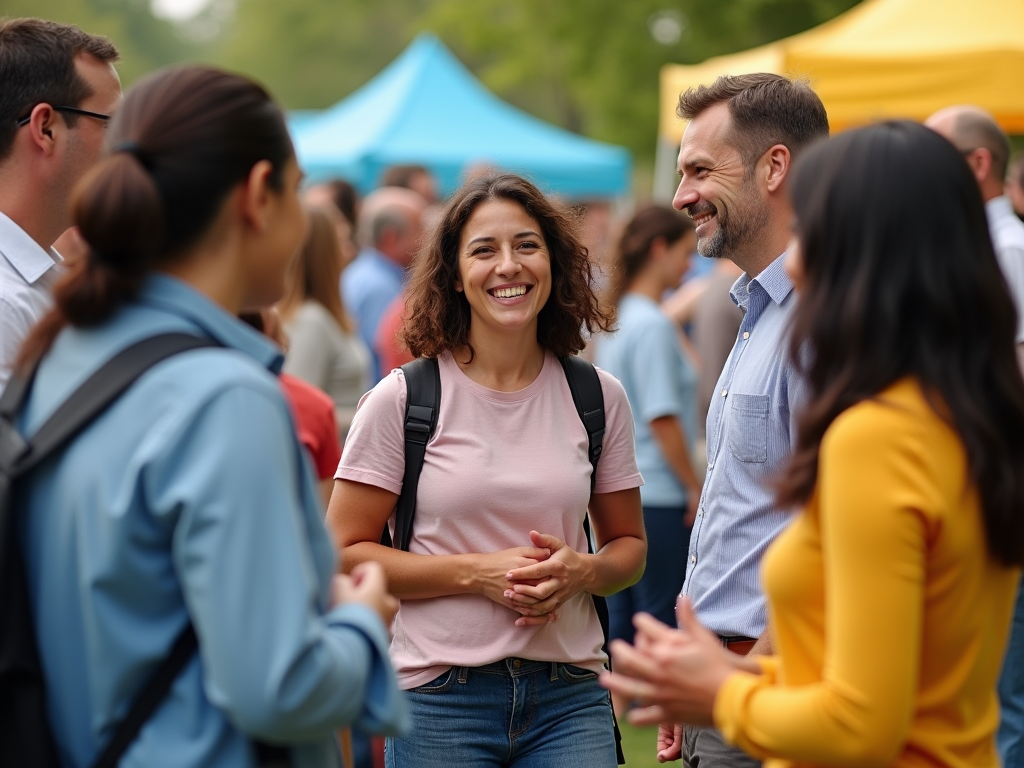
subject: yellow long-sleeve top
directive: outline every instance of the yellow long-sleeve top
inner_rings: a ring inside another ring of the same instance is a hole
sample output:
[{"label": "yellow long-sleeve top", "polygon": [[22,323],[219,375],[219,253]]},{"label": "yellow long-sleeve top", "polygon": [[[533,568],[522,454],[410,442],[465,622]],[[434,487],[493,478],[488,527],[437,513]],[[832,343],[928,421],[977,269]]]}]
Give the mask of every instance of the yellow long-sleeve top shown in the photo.
[{"label": "yellow long-sleeve top", "polygon": [[968,484],[966,457],[960,438],[929,406],[915,381],[905,380],[842,413],[827,430],[821,446],[817,486],[808,506],[770,548],[763,565],[770,620],[778,656],[764,659],[760,676],[740,672],[729,677],[715,700],[714,721],[726,738],[774,768],[802,765],[998,767],[994,736],[1000,718],[995,688],[1005,648],[1019,570],[999,566],[988,554],[977,490]]}]

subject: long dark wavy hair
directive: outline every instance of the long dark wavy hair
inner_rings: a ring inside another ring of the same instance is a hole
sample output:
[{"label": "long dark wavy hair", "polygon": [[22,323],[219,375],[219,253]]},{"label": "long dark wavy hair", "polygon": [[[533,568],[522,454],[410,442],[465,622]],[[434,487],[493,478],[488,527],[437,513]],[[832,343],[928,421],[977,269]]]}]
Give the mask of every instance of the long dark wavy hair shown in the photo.
[{"label": "long dark wavy hair", "polygon": [[791,354],[808,381],[813,397],[799,420],[797,447],[778,488],[781,504],[805,503],[817,481],[820,443],[828,427],[846,408],[872,397],[903,377],[912,377],[919,383],[937,414],[956,430],[966,451],[970,480],[979,491],[989,551],[1003,565],[1024,565],[1024,386],[1015,356],[1016,313],[998,266],[978,185],[960,154],[944,138],[914,122],[895,121],[845,133],[812,148],[797,162],[790,190],[803,259],[804,282],[794,320]]},{"label": "long dark wavy hair", "polygon": [[552,284],[550,296],[538,316],[538,343],[560,356],[572,355],[585,347],[584,328],[590,333],[610,330],[614,320],[614,310],[602,307],[594,292],[591,261],[577,234],[577,222],[568,210],[554,204],[528,180],[513,174],[502,174],[471,181],[460,189],[446,205],[437,224],[413,262],[407,301],[407,321],[400,339],[416,357],[431,357],[466,347],[472,357],[473,351],[469,344],[470,308],[465,295],[454,288],[459,276],[459,249],[462,232],[469,218],[479,205],[490,200],[506,200],[520,205],[539,225],[550,255]]}]

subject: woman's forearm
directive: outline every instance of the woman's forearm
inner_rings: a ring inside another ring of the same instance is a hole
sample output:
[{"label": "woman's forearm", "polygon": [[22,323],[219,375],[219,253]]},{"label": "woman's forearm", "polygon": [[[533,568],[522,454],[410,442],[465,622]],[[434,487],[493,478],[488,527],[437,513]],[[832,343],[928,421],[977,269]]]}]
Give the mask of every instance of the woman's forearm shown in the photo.
[{"label": "woman's forearm", "polygon": [[591,575],[586,591],[596,595],[607,596],[623,590],[639,581],[645,571],[647,546],[646,540],[632,536],[622,536],[607,543],[597,554],[583,556],[590,560]]},{"label": "woman's forearm", "polygon": [[389,591],[396,597],[403,600],[424,599],[476,592],[477,572],[473,564],[474,555],[423,555],[401,551],[372,542],[358,542],[342,549],[342,570],[347,573],[360,562],[376,561],[381,563],[388,578]]}]

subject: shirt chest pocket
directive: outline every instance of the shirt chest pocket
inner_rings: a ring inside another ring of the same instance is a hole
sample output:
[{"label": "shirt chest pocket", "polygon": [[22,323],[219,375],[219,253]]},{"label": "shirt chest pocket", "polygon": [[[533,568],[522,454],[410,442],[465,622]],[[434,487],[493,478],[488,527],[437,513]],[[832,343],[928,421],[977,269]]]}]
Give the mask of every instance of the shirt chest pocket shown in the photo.
[{"label": "shirt chest pocket", "polygon": [[734,458],[742,462],[763,463],[767,462],[768,420],[770,400],[769,395],[729,394],[731,412],[729,416],[728,433],[727,437],[729,449]]}]

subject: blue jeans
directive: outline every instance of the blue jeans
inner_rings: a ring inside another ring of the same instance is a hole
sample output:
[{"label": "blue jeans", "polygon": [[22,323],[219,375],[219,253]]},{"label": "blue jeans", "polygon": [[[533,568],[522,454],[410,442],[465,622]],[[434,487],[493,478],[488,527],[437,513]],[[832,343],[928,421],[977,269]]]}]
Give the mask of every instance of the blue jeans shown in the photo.
[{"label": "blue jeans", "polygon": [[385,745],[386,768],[452,768],[456,766],[507,766],[511,768],[617,768],[611,707],[608,692],[599,686],[596,673],[569,664],[510,658],[481,667],[454,667],[429,683],[406,692],[413,723],[412,731],[403,738],[388,738]]},{"label": "blue jeans", "polygon": [[648,544],[646,568],[640,581],[628,588],[607,598],[609,613],[609,639],[621,639],[632,644],[634,638],[633,615],[643,610],[669,626],[676,627],[675,607],[684,581],[691,528],[684,526],[685,507],[659,507],[643,506],[643,515]]},{"label": "blue jeans", "polygon": [[1004,768],[1024,768],[1024,580],[1018,588],[1018,595],[1011,627],[1011,632],[1003,663],[1003,667],[998,687],[1001,709],[1001,720],[997,737],[998,748]]}]

